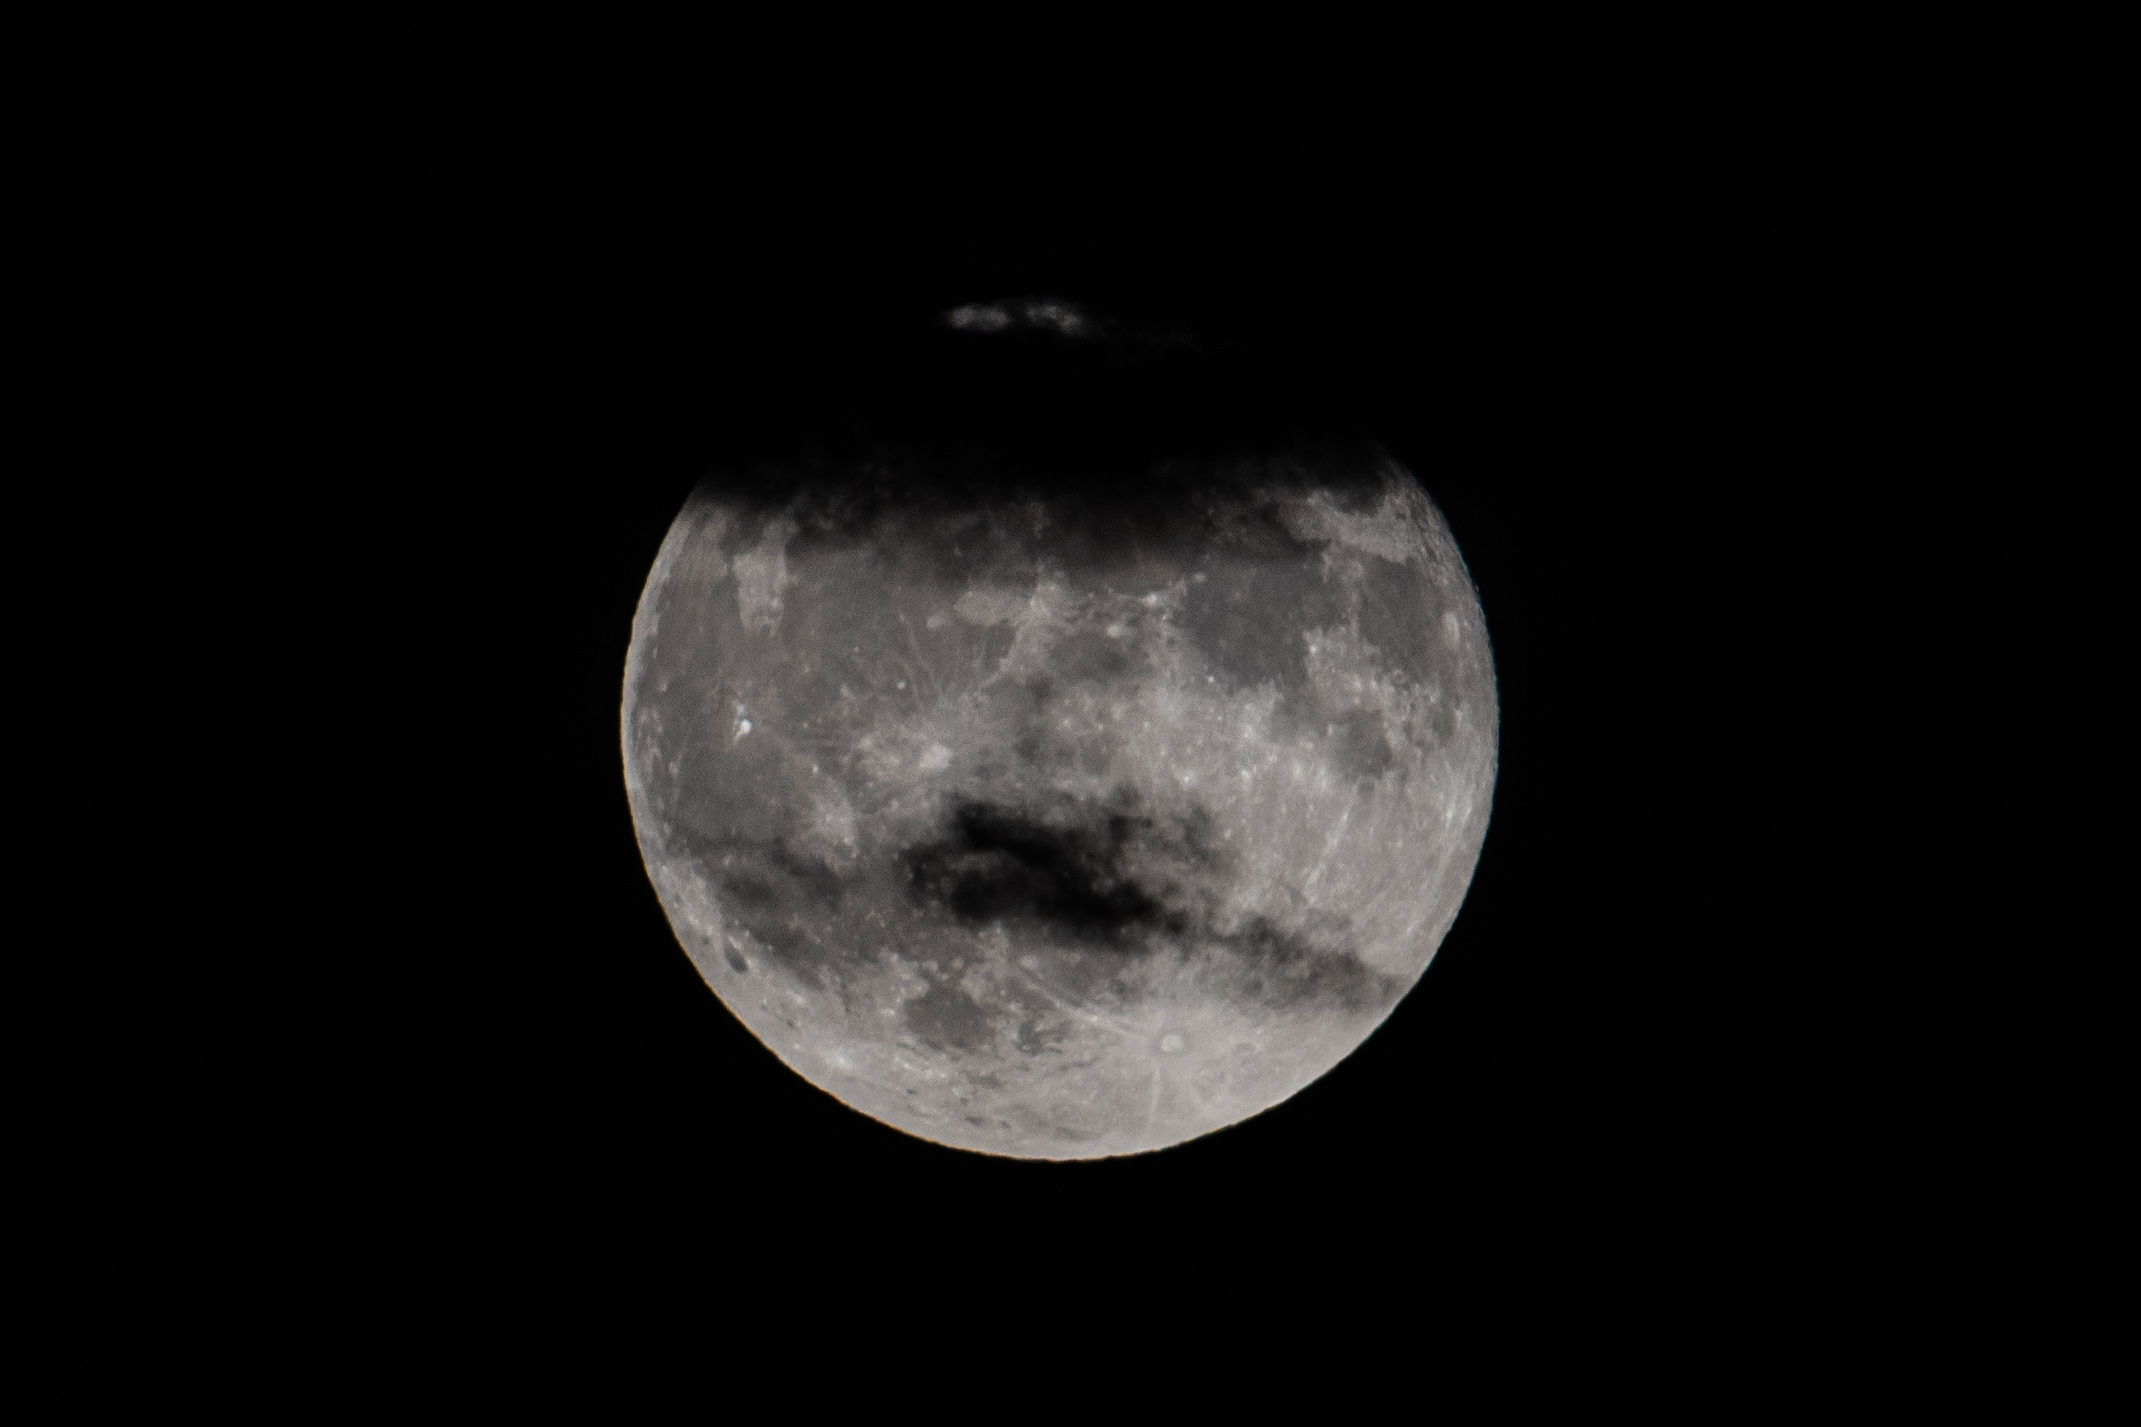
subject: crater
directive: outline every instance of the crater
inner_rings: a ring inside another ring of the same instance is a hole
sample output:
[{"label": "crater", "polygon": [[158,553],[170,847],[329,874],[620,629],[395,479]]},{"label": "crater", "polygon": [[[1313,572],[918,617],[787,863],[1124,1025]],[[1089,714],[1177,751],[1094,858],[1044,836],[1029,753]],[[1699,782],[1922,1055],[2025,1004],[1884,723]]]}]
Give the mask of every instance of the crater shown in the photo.
[{"label": "crater", "polygon": [[1029,1057],[1050,1053],[1060,1053],[1060,1047],[1069,1036],[1069,1026],[1059,1021],[1047,1021],[1037,1015],[1024,1020],[1017,1028],[1015,1043],[1020,1053]]}]

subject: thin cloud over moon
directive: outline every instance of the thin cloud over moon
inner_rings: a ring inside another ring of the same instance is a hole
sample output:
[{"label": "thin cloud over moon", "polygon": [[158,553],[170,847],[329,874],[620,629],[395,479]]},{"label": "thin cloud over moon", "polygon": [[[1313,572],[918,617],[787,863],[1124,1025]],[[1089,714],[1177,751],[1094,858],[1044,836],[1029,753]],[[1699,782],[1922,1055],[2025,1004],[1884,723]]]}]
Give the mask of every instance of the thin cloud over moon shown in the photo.
[{"label": "thin cloud over moon", "polygon": [[946,313],[945,322],[956,330],[979,333],[995,333],[1017,328],[1052,330],[1067,338],[1095,335],[1097,324],[1073,304],[1052,298],[1031,298],[963,305]]}]

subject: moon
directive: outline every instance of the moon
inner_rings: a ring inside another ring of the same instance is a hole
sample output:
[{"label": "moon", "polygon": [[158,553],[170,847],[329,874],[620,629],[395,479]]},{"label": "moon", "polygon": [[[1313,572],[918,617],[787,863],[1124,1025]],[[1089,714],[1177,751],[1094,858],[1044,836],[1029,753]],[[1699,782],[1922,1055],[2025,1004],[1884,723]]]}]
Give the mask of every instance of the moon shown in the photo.
[{"label": "moon", "polygon": [[882,463],[797,480],[775,497],[760,485],[702,483],[670,528],[636,609],[621,707],[625,782],[644,863],[677,937],[714,993],[784,1064],[854,1109],[929,1142],[996,1155],[1066,1161],[1155,1151],[1244,1120],[1296,1094],[1359,1046],[1419,980],[1457,914],[1482,849],[1495,779],[1499,712],[1482,605],[1447,524],[1411,472],[1382,454],[1348,465],[1252,460],[1109,489],[918,481]]}]

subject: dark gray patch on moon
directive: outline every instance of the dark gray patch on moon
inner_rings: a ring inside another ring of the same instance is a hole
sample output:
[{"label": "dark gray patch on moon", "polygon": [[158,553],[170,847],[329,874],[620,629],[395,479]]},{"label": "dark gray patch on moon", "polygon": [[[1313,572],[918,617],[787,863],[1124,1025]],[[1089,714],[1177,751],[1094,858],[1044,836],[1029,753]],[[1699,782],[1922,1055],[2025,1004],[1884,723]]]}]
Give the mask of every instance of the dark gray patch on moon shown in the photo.
[{"label": "dark gray patch on moon", "polygon": [[1389,464],[1327,480],[1274,465],[1097,502],[939,483],[920,499],[883,470],[807,487],[775,503],[704,487],[678,518],[641,600],[627,672],[622,724],[628,792],[647,867],[673,924],[717,995],[790,1066],[856,1108],[928,1139],[990,1152],[1062,1159],[1157,1149],[1249,1116],[1299,1090],[1359,1044],[1418,979],[1460,905],[1484,835],[1494,773],[1496,713],[1492,667],[1476,596],[1442,520],[1409,475]]},{"label": "dark gray patch on moon", "polygon": [[937,982],[920,998],[907,1003],[905,1014],[906,1023],[928,1044],[939,1049],[974,1050],[987,1046],[995,1037],[992,1018],[973,998],[955,986]]},{"label": "dark gray patch on moon", "polygon": [[1357,708],[1339,714],[1326,725],[1332,763],[1341,775],[1349,778],[1373,780],[1393,766],[1394,761],[1383,713],[1377,710]]}]

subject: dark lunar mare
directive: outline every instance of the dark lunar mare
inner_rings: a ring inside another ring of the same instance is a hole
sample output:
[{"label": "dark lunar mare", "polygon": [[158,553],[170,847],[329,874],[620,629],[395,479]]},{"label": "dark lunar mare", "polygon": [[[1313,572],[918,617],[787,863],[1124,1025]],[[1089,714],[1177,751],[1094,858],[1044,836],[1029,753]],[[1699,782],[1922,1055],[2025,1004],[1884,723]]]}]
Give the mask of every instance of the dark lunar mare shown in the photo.
[{"label": "dark lunar mare", "polygon": [[1076,944],[1130,952],[1144,949],[1146,934],[1157,931],[1179,936],[1190,928],[1189,910],[1176,904],[1183,890],[1177,878],[1152,885],[1150,873],[1210,858],[1189,835],[1173,835],[1152,817],[1138,813],[1135,793],[1124,788],[1106,805],[1095,808],[1066,807],[1063,799],[1038,807],[1022,807],[959,799],[951,805],[945,835],[907,849],[902,857],[910,870],[910,894],[920,901],[943,906],[961,921],[977,925],[1007,918],[1043,922]]},{"label": "dark lunar mare", "polygon": [[1024,811],[983,804],[964,804],[954,816],[955,837],[907,853],[914,893],[947,906],[963,921],[981,923],[1009,916],[1035,916],[1065,929],[1081,940],[1120,946],[1129,930],[1160,921],[1167,914],[1161,902],[1123,872],[1122,853],[1131,820],[1119,814],[1108,819],[1105,835],[1051,828]]},{"label": "dark lunar mare", "polygon": [[952,803],[943,835],[904,850],[910,898],[973,926],[1002,922],[1041,926],[1059,943],[1129,958],[1168,954],[1220,961],[1224,981],[1266,1004],[1286,1009],[1323,1002],[1358,1011],[1395,1004],[1405,983],[1370,969],[1348,943],[1349,927],[1343,918],[1311,918],[1305,931],[1288,930],[1261,916],[1225,932],[1212,923],[1216,886],[1232,869],[1210,842],[1210,813],[1199,805],[1171,825],[1139,812],[1135,791],[1125,788],[1103,805],[1070,805],[1060,798],[1040,807],[1017,807],[966,800]]}]

